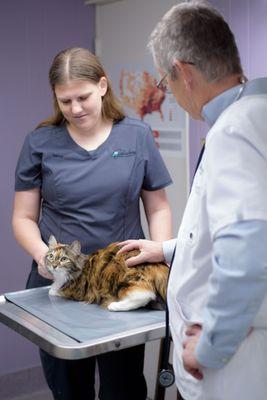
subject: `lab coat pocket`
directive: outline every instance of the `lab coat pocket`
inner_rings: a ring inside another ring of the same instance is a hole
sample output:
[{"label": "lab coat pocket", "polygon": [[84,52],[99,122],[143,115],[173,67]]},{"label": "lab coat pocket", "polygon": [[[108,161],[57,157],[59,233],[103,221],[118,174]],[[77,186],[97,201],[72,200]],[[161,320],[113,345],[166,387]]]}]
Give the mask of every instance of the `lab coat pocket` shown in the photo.
[{"label": "lab coat pocket", "polygon": [[199,316],[197,311],[195,310],[190,306],[183,300],[179,298],[177,300],[177,304],[180,316],[186,326],[189,326],[197,324],[201,325],[201,319]]}]

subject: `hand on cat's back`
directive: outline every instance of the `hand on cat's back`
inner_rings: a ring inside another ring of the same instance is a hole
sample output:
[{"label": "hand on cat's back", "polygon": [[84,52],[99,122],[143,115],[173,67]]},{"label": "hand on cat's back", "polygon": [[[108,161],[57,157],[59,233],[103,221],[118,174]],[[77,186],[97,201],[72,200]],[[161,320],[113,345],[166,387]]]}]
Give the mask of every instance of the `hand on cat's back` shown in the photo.
[{"label": "hand on cat's back", "polygon": [[126,240],[117,244],[122,247],[117,254],[124,253],[136,249],[140,251],[140,254],[137,255],[126,260],[126,264],[129,268],[145,262],[159,262],[164,261],[164,257],[163,250],[161,242],[152,241],[143,239],[137,240]]}]

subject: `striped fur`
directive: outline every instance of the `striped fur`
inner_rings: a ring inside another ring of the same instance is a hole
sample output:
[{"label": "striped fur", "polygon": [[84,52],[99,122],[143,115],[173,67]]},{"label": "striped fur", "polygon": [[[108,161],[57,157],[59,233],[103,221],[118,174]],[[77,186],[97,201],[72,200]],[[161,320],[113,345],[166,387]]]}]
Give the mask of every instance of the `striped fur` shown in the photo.
[{"label": "striped fur", "polygon": [[78,241],[74,241],[71,245],[61,244],[57,243],[55,238],[51,236],[49,242],[49,250],[45,258],[45,262],[48,269],[54,276],[54,282],[50,290],[50,295],[56,295],[61,296],[75,300],[91,303],[96,303],[113,311],[120,311],[134,309],[143,306],[156,299],[158,294],[166,302],[166,291],[169,268],[165,263],[151,263],[141,264],[136,267],[129,268],[125,264],[125,260],[130,257],[138,254],[137,250],[126,253],[117,255],[119,248],[117,244],[113,243],[108,246],[89,255],[85,255],[81,253],[81,246]]}]

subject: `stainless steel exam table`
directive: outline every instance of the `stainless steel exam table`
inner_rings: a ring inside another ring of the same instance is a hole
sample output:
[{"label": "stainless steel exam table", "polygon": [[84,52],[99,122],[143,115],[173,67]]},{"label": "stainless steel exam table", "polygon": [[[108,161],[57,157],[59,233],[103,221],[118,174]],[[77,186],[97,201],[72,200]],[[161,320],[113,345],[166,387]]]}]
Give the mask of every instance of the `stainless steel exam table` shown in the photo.
[{"label": "stainless steel exam table", "polygon": [[133,310],[128,312],[111,312],[101,308],[97,305],[68,300],[60,297],[48,295],[48,287],[43,287],[6,294],[0,297],[0,321],[19,333],[55,357],[66,359],[79,359],[140,344],[163,337],[165,332],[165,312],[146,309]]},{"label": "stainless steel exam table", "polygon": [[[103,353],[133,346],[164,337],[165,333],[165,312],[146,309],[133,310],[128,312],[111,312],[96,305],[67,300],[63,298],[48,295],[49,286],[40,288],[31,289],[10,293],[0,296],[0,321],[52,355],[64,359],[80,359]],[[165,396],[165,390],[157,384],[155,400],[163,400]],[[162,344],[159,359],[159,366],[161,365],[162,349]]]}]

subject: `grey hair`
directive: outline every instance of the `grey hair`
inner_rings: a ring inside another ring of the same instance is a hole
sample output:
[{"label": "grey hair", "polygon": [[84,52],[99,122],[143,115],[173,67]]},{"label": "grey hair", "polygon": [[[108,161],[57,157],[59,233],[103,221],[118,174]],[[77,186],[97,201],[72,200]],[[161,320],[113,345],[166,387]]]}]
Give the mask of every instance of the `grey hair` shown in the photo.
[{"label": "grey hair", "polygon": [[166,13],[150,35],[148,47],[152,54],[157,67],[167,72],[171,75],[172,79],[176,79],[176,74],[173,67],[175,60],[193,63],[202,74],[208,82],[212,82],[217,81],[232,74],[243,74],[238,50],[234,36],[222,15],[213,7],[208,2],[201,0],[192,0],[194,1],[180,3],[174,6]]}]

